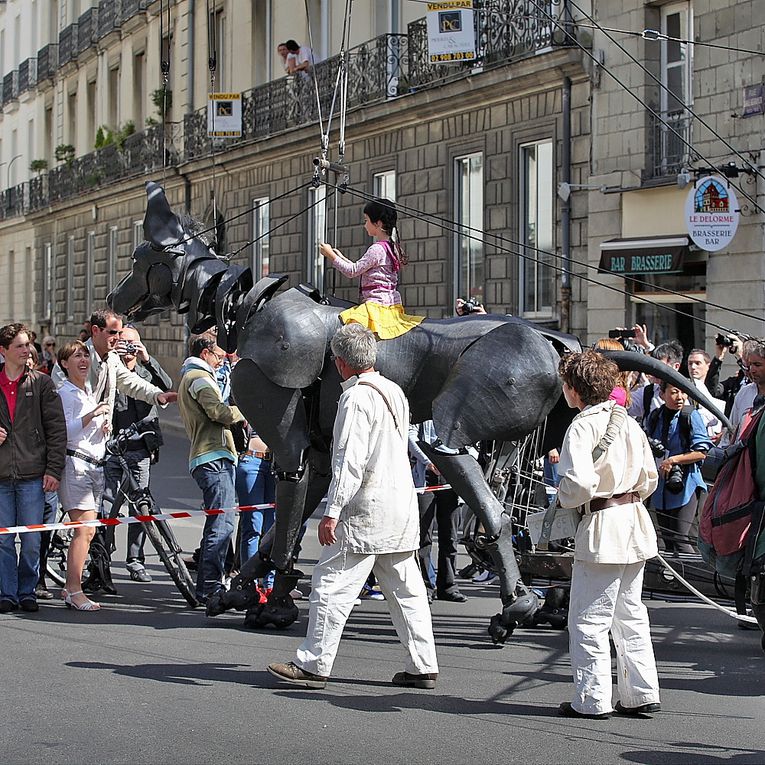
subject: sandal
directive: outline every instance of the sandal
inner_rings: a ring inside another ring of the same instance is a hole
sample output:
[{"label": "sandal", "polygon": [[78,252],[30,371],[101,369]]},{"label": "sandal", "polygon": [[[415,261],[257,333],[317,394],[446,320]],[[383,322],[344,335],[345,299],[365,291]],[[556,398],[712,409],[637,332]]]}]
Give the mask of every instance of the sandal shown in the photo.
[{"label": "sandal", "polygon": [[[86,602],[79,604],[73,602],[72,598],[77,595],[84,594],[82,590],[80,591],[66,594],[64,601],[67,608],[72,608],[79,611],[96,611],[101,609],[101,605],[86,598]],[[65,588],[63,592],[66,592]]]}]

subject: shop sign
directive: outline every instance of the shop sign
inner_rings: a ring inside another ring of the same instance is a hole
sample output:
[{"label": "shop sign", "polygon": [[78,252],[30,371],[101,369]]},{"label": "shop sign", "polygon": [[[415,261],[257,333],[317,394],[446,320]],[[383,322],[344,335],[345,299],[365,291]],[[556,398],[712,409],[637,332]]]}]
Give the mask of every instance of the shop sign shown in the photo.
[{"label": "shop sign", "polygon": [[650,246],[639,248],[629,247],[630,243],[624,240],[619,240],[602,244],[599,272],[617,275],[666,274],[682,272],[684,255],[687,251],[687,246]]},{"label": "shop sign", "polygon": [[692,241],[702,250],[713,252],[726,248],[732,240],[738,228],[740,213],[737,199],[734,191],[725,179],[719,176],[707,176],[697,180],[687,197],[685,212],[688,231]]},{"label": "shop sign", "polygon": [[428,2],[426,20],[428,40],[429,63],[443,63],[469,61],[476,59],[476,48],[473,5],[472,0],[445,0],[441,2]]},{"label": "shop sign", "polygon": [[242,106],[241,93],[210,93],[208,97],[207,126],[207,137],[239,138],[242,136]]}]

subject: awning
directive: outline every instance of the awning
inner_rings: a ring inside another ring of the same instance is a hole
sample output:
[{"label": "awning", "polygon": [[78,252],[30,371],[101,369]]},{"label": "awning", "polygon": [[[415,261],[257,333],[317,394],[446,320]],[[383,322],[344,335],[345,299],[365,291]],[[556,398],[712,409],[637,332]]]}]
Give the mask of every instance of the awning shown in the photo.
[{"label": "awning", "polygon": [[601,254],[598,272],[618,275],[667,274],[682,272],[684,260],[689,251],[689,240],[687,236],[675,236],[677,237],[632,238],[614,239],[601,243]]}]

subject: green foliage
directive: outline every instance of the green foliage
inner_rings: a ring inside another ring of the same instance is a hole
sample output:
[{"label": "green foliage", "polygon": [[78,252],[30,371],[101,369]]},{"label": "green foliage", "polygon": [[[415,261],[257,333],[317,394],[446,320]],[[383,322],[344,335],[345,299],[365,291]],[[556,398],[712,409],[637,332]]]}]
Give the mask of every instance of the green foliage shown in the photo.
[{"label": "green foliage", "polygon": [[48,169],[48,163],[46,159],[34,159],[30,164],[30,171],[38,173]]},{"label": "green foliage", "polygon": [[72,164],[75,154],[75,147],[70,144],[60,144],[55,149],[54,153],[55,159],[59,162],[64,162],[68,165]]},{"label": "green foliage", "polygon": [[151,94],[151,100],[154,105],[161,120],[164,120],[172,107],[172,90],[165,90],[162,88],[154,90]]},{"label": "green foliage", "polygon": [[98,150],[114,143],[114,136],[113,131],[108,127],[104,125],[98,127],[95,140],[94,148]]},{"label": "green foliage", "polygon": [[105,125],[99,126],[96,134],[94,147],[97,151],[111,145],[116,145],[119,151],[123,151],[126,138],[135,133],[136,130],[134,121],[129,120],[115,130]]}]

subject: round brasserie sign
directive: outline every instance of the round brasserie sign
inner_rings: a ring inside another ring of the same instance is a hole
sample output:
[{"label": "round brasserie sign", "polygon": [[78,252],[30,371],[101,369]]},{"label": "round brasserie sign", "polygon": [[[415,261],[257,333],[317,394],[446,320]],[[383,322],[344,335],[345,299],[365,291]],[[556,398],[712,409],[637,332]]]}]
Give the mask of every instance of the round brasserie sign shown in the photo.
[{"label": "round brasserie sign", "polygon": [[721,250],[728,246],[737,231],[740,215],[737,199],[734,190],[730,188],[726,180],[718,176],[707,176],[697,180],[687,197],[685,210],[688,232],[693,242],[701,249],[712,252]]}]

